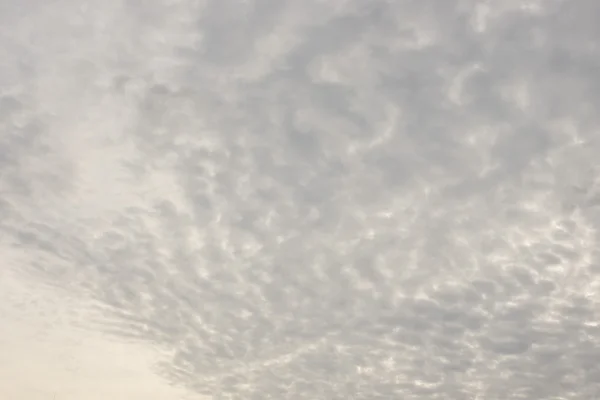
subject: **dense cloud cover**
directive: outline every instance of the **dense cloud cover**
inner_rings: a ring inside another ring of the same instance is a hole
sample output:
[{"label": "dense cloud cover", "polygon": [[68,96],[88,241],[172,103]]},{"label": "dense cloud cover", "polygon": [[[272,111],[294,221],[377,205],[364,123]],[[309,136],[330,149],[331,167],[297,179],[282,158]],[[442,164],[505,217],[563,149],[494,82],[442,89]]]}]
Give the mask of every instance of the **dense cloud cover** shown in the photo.
[{"label": "dense cloud cover", "polygon": [[[13,255],[7,265],[26,287],[35,283],[71,299],[69,315],[88,312],[94,318],[71,318],[78,329],[144,344],[165,355],[154,368],[158,377],[210,399],[593,399],[600,394],[599,186],[600,3],[595,1],[355,0],[270,0],[92,1],[0,0],[0,253]],[[0,294],[5,308],[19,306]]]}]

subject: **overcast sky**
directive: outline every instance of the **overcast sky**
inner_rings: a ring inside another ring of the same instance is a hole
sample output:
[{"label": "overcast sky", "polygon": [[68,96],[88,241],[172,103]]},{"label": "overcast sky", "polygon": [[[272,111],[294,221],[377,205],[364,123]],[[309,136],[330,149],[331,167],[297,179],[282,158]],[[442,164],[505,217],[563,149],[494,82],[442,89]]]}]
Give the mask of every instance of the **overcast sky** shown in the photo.
[{"label": "overcast sky", "polygon": [[600,394],[600,130],[600,3],[595,0],[192,0],[139,2],[119,0],[0,0],[0,398],[14,400],[148,400],[250,400],[596,399]]}]

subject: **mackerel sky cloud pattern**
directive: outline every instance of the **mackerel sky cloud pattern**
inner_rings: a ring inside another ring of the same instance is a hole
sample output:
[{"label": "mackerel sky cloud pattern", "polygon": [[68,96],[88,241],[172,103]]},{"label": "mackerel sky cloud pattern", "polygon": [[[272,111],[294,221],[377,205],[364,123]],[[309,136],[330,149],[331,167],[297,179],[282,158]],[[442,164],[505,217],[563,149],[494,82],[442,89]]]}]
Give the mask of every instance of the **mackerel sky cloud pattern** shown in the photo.
[{"label": "mackerel sky cloud pattern", "polygon": [[82,0],[0,0],[0,350],[0,398],[100,399],[110,395],[130,399],[592,399],[600,395],[599,129],[600,5],[597,1],[353,0],[196,0],[131,2]]}]

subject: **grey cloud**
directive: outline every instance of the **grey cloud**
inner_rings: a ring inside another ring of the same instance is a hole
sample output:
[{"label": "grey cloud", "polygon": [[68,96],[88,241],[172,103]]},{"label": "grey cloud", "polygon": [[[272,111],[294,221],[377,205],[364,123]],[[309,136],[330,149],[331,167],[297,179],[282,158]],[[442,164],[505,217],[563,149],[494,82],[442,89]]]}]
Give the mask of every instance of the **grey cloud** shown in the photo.
[{"label": "grey cloud", "polygon": [[[58,291],[79,291],[101,303],[103,316],[86,328],[146,343],[170,355],[156,370],[173,383],[216,398],[256,399],[501,398],[590,398],[598,394],[597,232],[598,224],[596,113],[597,29],[592,17],[599,7],[592,1],[540,3],[538,11],[504,3],[491,5],[487,30],[477,33],[475,20],[484,2],[408,1],[362,3],[350,0],[337,9],[333,2],[208,2],[204,8],[185,1],[175,7],[153,1],[143,8],[119,8],[111,2],[83,19],[99,22],[86,28],[69,25],[43,43],[53,43],[82,28],[85,37],[62,46],[67,54],[57,56],[21,42],[17,33],[0,41],[2,51],[41,62],[26,79],[20,71],[0,99],[2,189],[1,232],[12,244],[51,261],[19,266],[26,279],[42,280]],[[125,177],[114,185],[132,196],[111,198],[117,190],[86,176],[87,166],[101,161],[84,158],[92,150],[111,157],[105,174]],[[38,103],[55,98],[40,86],[58,87],[58,121]],[[68,141],[83,133],[78,128],[95,131],[70,150]],[[45,74],[54,67],[66,69],[55,85]],[[81,51],[81,46],[101,46],[94,52]],[[99,123],[76,124],[87,116]],[[80,52],[88,63],[77,64]],[[42,169],[30,167],[33,157]],[[94,197],[109,193],[103,203]]]}]

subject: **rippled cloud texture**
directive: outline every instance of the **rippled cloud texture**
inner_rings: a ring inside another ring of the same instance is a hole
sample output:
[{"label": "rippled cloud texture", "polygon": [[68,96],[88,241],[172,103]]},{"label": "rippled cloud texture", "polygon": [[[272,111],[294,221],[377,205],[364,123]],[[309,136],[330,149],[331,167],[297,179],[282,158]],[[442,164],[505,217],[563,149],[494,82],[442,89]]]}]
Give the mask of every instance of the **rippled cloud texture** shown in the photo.
[{"label": "rippled cloud texture", "polygon": [[125,398],[254,399],[594,399],[600,394],[599,177],[600,5],[597,1],[319,0],[195,0],[130,2],[115,0],[1,0],[0,13],[0,346],[2,360],[0,393],[26,398],[96,399],[102,391]]}]

